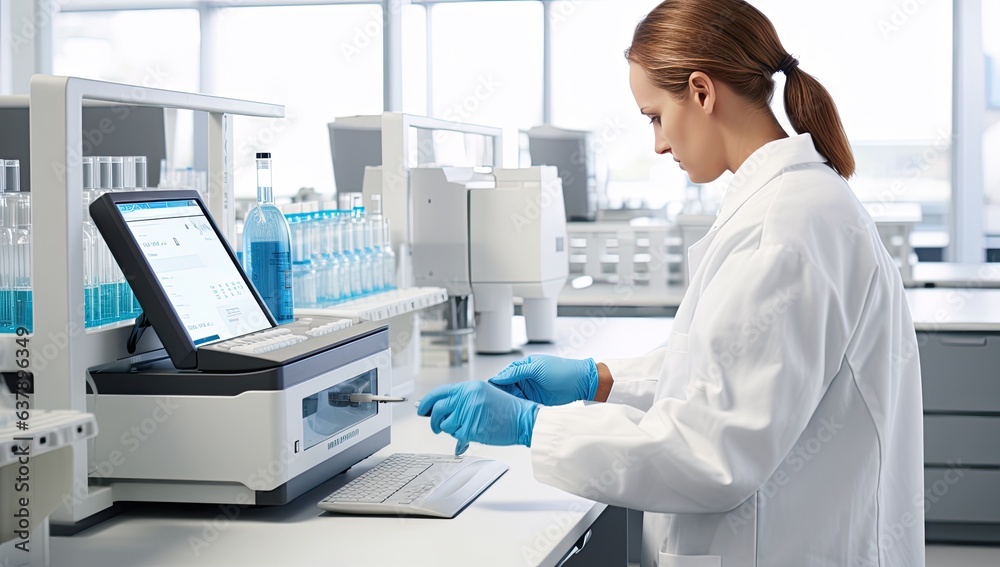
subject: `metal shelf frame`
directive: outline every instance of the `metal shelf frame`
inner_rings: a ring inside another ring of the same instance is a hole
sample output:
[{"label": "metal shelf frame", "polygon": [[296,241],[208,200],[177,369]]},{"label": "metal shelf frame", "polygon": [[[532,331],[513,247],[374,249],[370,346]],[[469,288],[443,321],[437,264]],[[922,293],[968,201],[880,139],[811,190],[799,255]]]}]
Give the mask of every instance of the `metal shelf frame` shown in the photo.
[{"label": "metal shelf frame", "polygon": [[[41,409],[87,411],[86,372],[92,366],[126,357],[127,327],[84,331],[82,237],[82,108],[85,101],[90,101],[202,111],[209,114],[208,140],[209,209],[230,241],[235,234],[232,119],[233,115],[284,118],[284,106],[69,77],[37,75],[30,82],[30,132],[32,200],[32,270],[34,326],[30,344],[35,382],[34,405]],[[89,486],[86,442],[74,444],[73,495],[52,517],[58,523],[75,523],[113,504],[110,488]]]}]

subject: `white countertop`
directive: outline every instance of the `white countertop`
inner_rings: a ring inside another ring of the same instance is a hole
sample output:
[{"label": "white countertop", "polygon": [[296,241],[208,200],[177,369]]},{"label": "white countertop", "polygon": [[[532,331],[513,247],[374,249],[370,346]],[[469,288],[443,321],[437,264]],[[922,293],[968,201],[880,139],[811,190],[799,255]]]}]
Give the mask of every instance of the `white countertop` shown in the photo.
[{"label": "white countertop", "polygon": [[954,288],[919,288],[905,290],[915,328],[922,331],[1000,331],[1000,289]]},{"label": "white countertop", "polygon": [[931,262],[919,262],[913,266],[913,279],[918,285],[931,284],[943,287],[996,288],[1000,287],[1000,263],[971,264],[967,263]]},{"label": "white countertop", "polygon": [[[52,567],[126,566],[240,566],[401,565],[411,566],[474,565],[554,565],[606,507],[534,481],[527,447],[490,447],[474,444],[468,453],[507,462],[511,469],[454,519],[345,516],[322,513],[314,504],[392,452],[451,453],[456,442],[447,435],[434,436],[425,418],[418,417],[411,402],[394,407],[391,445],[287,505],[273,508],[160,505],[141,505],[75,536],[51,538]],[[601,359],[642,354],[665,341],[672,319],[559,318],[557,325],[560,340],[554,345],[526,345],[522,353],[500,356],[478,356],[460,368],[424,368],[416,379],[415,399],[438,384],[488,378],[517,358],[534,352]],[[517,318],[515,328],[523,334],[523,318]]]},{"label": "white countertop", "polygon": [[[915,325],[920,330],[979,331],[1000,331],[1000,264],[969,264],[924,263],[916,265],[914,273],[918,282],[938,282],[938,288],[910,288],[905,291]],[[676,308],[683,297],[684,289],[670,287],[665,290],[652,290],[646,287],[618,288],[611,284],[596,284],[577,290],[566,285],[559,299],[559,305],[592,308],[597,312],[613,315],[628,312],[629,308],[643,307]]]},{"label": "white countertop", "polygon": [[677,308],[683,298],[686,288],[678,286],[670,286],[663,288],[652,288],[648,286],[630,286],[625,284],[596,283],[580,289],[574,288],[570,285],[566,285],[563,289],[558,300],[559,305],[594,307],[602,307],[602,312],[611,315],[615,315],[615,309],[619,307],[668,307]]}]

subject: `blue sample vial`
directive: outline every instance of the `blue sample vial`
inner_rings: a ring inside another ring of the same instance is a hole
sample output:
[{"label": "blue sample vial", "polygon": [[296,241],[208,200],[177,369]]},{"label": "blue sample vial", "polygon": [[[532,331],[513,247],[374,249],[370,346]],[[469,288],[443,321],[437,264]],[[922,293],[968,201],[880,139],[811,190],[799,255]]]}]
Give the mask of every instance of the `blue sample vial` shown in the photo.
[{"label": "blue sample vial", "polygon": [[317,302],[316,272],[312,263],[312,243],[309,237],[309,219],[307,214],[295,214],[286,216],[286,220],[289,224],[291,236],[292,254],[293,292],[294,304],[303,307],[315,307]]},{"label": "blue sample vial", "polygon": [[365,209],[362,203],[361,195],[356,195],[354,205],[351,212],[352,229],[354,236],[355,253],[360,259],[360,280],[363,296],[375,292],[373,275],[374,265],[374,260],[368,240],[367,226]]},{"label": "blue sample vial", "polygon": [[274,204],[271,182],[271,153],[257,153],[257,204],[248,214],[244,225],[243,240],[243,268],[278,324],[293,322],[293,286],[290,230],[283,214]]}]

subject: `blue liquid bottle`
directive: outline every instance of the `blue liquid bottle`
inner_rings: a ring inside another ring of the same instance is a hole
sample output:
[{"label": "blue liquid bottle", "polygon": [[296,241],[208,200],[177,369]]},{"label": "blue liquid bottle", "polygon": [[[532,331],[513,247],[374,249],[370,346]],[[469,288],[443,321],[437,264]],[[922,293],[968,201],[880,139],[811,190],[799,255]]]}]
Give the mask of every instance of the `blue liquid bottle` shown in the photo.
[{"label": "blue liquid bottle", "polygon": [[339,296],[335,302],[350,300],[354,294],[351,281],[351,263],[348,257],[345,232],[340,209],[329,210],[333,242],[333,260],[336,264],[337,286],[339,290]]},{"label": "blue liquid bottle", "polygon": [[342,298],[341,264],[336,243],[336,221],[332,211],[328,210],[319,213],[320,240],[321,244],[320,249],[326,268],[325,287],[324,296],[321,301],[321,306],[326,307],[338,303]]},{"label": "blue liquid bottle", "polygon": [[374,262],[368,236],[366,213],[360,193],[355,196],[351,214],[352,225],[354,237],[355,254],[359,256],[361,262],[360,266],[362,295],[368,295],[375,291],[373,274]]},{"label": "blue liquid bottle", "polygon": [[281,324],[293,321],[293,284],[291,260],[290,230],[281,211],[274,205],[271,182],[271,153],[258,153],[256,157],[257,167],[257,205],[248,214],[245,222],[243,236],[243,268],[277,322]]},{"label": "blue liquid bottle", "polygon": [[383,252],[383,220],[381,206],[381,195],[371,195],[371,213],[367,216],[366,229],[371,257],[371,267],[373,282],[373,290],[378,293],[387,290],[384,274],[384,264],[385,260]]},{"label": "blue liquid bottle", "polygon": [[351,291],[350,298],[357,298],[364,295],[364,291],[362,285],[362,258],[358,251],[358,246],[353,222],[350,209],[339,211],[343,242],[343,252],[348,264],[348,285]]},{"label": "blue liquid bottle", "polygon": [[383,235],[381,251],[383,258],[383,281],[385,290],[393,290],[397,288],[396,269],[396,256],[391,247],[390,236],[390,227],[388,219],[383,219],[381,229]]},{"label": "blue liquid bottle", "polygon": [[331,280],[333,275],[333,267],[329,260],[330,256],[326,252],[324,248],[326,242],[324,238],[325,220],[322,212],[307,213],[309,219],[306,230],[311,243],[312,264],[316,273],[316,306],[321,307],[329,306],[334,301],[331,297],[334,285]]}]

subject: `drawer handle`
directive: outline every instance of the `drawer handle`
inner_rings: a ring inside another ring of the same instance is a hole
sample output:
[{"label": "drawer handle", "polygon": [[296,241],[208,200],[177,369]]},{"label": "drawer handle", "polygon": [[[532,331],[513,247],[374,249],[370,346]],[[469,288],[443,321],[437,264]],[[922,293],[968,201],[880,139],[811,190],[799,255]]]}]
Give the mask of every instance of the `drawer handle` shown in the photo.
[{"label": "drawer handle", "polygon": [[942,345],[959,346],[986,346],[987,342],[987,336],[954,336],[942,335],[941,339]]},{"label": "drawer handle", "polygon": [[581,552],[591,538],[592,534],[592,529],[588,529],[586,533],[576,542],[574,546],[560,562],[557,567],[562,567],[574,556]]}]

